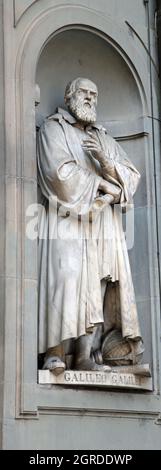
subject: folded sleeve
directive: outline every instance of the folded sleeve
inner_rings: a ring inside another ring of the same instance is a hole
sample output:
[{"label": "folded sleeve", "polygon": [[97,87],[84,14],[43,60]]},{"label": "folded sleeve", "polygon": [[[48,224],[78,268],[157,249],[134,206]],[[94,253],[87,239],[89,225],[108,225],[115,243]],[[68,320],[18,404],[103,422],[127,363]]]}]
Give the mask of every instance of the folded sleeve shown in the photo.
[{"label": "folded sleeve", "polygon": [[102,174],[103,178],[112,183],[115,184],[121,188],[121,193],[120,202],[122,205],[124,207],[132,202],[133,195],[134,195],[138,186],[140,178],[140,174],[132,163],[131,163],[122,147],[110,136],[104,134],[103,141],[105,152],[107,156],[107,163],[105,159],[102,169]]}]

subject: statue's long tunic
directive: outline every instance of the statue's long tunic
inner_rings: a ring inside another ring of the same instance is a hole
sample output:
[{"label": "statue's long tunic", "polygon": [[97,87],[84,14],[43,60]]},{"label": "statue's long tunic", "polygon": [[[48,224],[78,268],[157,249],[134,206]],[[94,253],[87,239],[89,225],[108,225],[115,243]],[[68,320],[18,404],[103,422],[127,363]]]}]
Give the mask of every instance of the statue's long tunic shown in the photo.
[{"label": "statue's long tunic", "polygon": [[[98,196],[98,189],[103,177],[121,191],[120,203],[122,207],[131,204],[133,195],[137,187],[140,175],[117,142],[102,128],[98,126],[93,126],[93,130],[100,140],[107,156],[111,158],[114,168],[114,174],[103,173],[100,164],[88,153],[82,149],[82,140],[87,138],[87,133],[75,127],[76,121],[68,112],[59,109],[57,114],[45,120],[39,132],[38,143],[38,173],[39,183],[44,200],[45,218],[43,210],[40,222],[39,257],[39,352],[41,353],[65,340],[78,337],[92,331],[95,325],[102,323],[107,331],[113,328],[121,328],[123,337],[136,339],[141,336],[139,327],[133,286],[126,245],[120,215],[119,205],[110,205],[108,194]],[[104,302],[101,295],[101,280],[112,279],[107,285]],[[93,223],[88,223],[88,215],[94,211]]]}]

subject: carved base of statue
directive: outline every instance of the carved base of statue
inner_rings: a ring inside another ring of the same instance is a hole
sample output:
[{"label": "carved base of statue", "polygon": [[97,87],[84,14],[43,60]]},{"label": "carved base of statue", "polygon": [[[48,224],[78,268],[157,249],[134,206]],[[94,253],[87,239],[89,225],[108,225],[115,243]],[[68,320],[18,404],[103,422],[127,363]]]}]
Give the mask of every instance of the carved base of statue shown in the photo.
[{"label": "carved base of statue", "polygon": [[135,341],[123,338],[120,330],[114,329],[105,334],[102,334],[102,326],[100,325],[90,334],[82,336],[75,340],[71,340],[48,350],[45,356],[42,370],[39,370],[39,384],[65,385],[91,387],[114,388],[139,389],[152,391],[152,381],[150,369],[148,364],[141,364],[144,349],[142,340]]},{"label": "carved base of statue", "polygon": [[129,366],[123,366],[115,367],[103,366],[103,368],[99,370],[70,370],[68,369],[58,375],[53,374],[50,370],[39,370],[38,379],[39,384],[44,384],[68,386],[74,387],[77,386],[82,386],[87,388],[96,387],[106,389],[116,388],[117,389],[131,389],[152,391],[153,389],[152,380],[150,370],[148,364],[141,364],[143,365]]},{"label": "carved base of statue", "polygon": [[46,353],[44,361],[43,370],[48,369],[57,376],[63,373],[66,369],[68,370],[103,371],[111,370],[111,367],[115,366],[119,367],[126,366],[124,367],[131,366],[131,369],[141,363],[144,349],[142,340],[134,341],[123,338],[120,330],[116,329],[112,330],[106,334],[102,335],[102,327],[98,326],[91,334],[81,336],[81,337],[74,341],[51,348]]}]

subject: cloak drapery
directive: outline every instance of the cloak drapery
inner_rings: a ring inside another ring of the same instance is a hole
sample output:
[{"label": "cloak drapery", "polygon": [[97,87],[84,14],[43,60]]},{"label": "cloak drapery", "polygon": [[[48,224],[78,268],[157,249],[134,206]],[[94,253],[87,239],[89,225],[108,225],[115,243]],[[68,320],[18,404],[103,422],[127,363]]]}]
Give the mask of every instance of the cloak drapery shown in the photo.
[{"label": "cloak drapery", "polygon": [[[113,328],[121,328],[123,337],[137,339],[141,337],[130,268],[126,244],[122,226],[120,206],[124,208],[131,203],[139,181],[140,175],[117,142],[100,126],[95,125],[91,127],[101,142],[107,156],[111,158],[114,170],[113,174],[101,168],[100,164],[88,153],[83,150],[81,143],[87,136],[86,132],[77,128],[75,118],[62,109],[58,109],[58,113],[46,119],[39,132],[38,143],[38,177],[43,199],[46,215],[42,212],[39,229],[39,354],[67,339],[78,337],[92,331],[93,327],[98,324],[103,323],[107,331]],[[98,192],[99,185],[103,178],[121,193],[120,204],[111,205],[108,193],[103,195]],[[104,302],[101,295],[101,279],[111,279],[107,285]],[[93,214],[93,224],[89,223],[88,214]]]}]

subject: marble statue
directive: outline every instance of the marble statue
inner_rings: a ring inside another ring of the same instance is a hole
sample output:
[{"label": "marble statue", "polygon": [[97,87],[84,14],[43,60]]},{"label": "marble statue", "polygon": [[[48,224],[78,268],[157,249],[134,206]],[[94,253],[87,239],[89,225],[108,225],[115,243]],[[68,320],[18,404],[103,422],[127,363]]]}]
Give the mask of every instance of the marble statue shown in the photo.
[{"label": "marble statue", "polygon": [[46,216],[40,219],[39,256],[39,353],[44,353],[44,369],[49,369],[57,376],[67,368],[79,370],[106,370],[112,365],[138,364],[143,352],[143,347],[127,250],[120,214],[124,210],[130,205],[140,179],[140,175],[121,147],[96,120],[96,110],[98,95],[97,86],[87,78],[77,78],[67,85],[65,93],[65,103],[68,110],[58,108],[55,114],[48,117],[40,128],[38,139],[38,178]]}]

